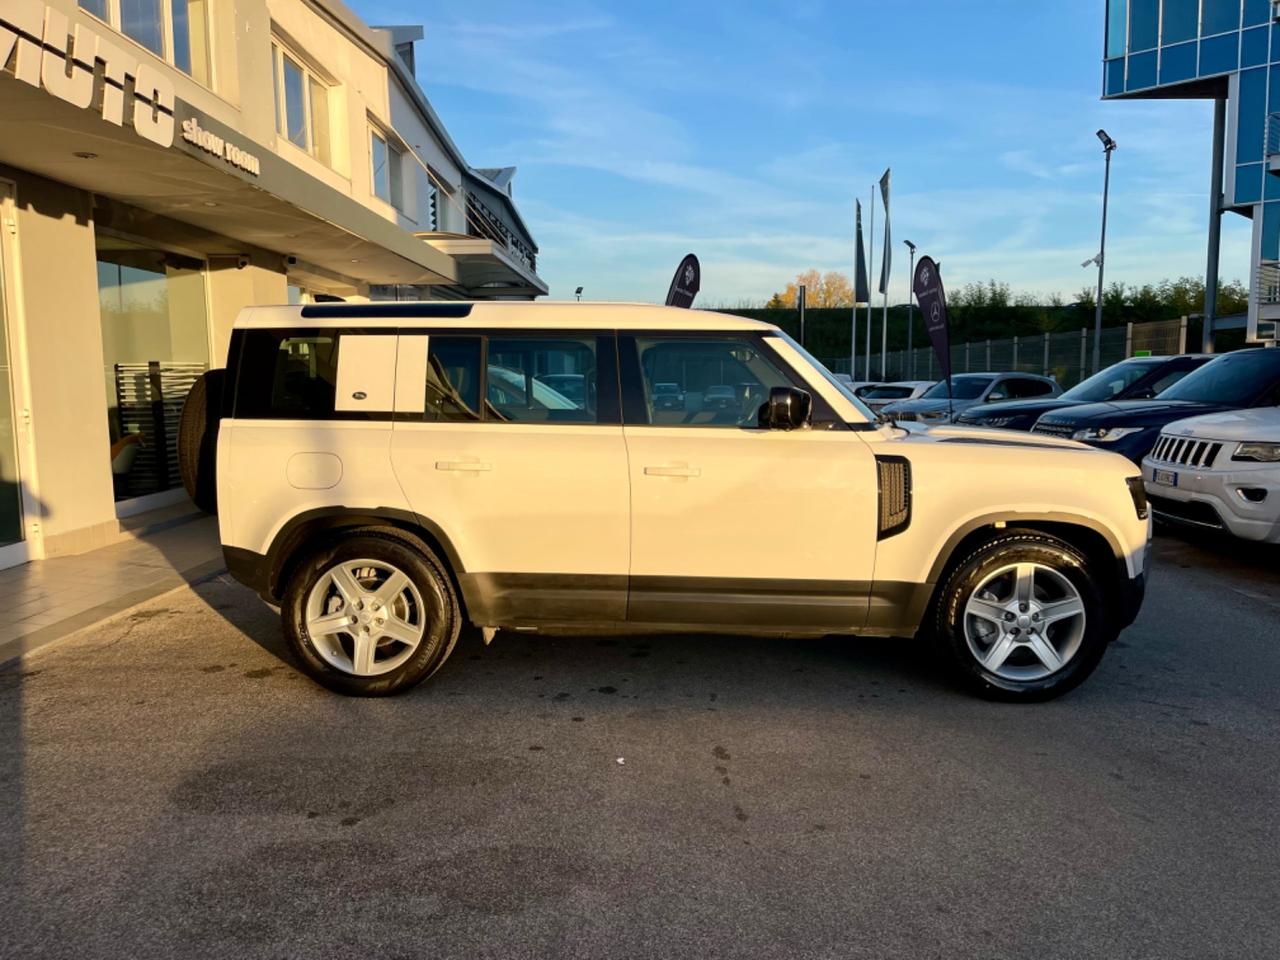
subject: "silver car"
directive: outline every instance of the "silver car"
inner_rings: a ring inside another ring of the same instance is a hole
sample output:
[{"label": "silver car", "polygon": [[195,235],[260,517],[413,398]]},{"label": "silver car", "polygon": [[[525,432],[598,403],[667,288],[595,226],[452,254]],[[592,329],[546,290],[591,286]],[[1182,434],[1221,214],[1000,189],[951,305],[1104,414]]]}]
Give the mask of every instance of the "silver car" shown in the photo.
[{"label": "silver car", "polygon": [[1032,374],[987,372],[958,374],[951,377],[950,390],[946,380],[938,381],[918,398],[891,403],[883,408],[883,413],[895,419],[931,423],[946,422],[951,416],[983,403],[1010,400],[1057,396],[1062,392],[1060,386],[1050,378]]}]

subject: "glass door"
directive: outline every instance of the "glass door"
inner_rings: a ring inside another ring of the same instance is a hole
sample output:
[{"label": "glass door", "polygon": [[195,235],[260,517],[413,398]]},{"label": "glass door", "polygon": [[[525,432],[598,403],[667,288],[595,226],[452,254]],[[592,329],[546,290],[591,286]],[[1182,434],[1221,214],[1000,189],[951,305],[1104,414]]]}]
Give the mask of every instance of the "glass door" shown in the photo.
[{"label": "glass door", "polygon": [[[0,249],[0,547],[20,542],[23,538],[22,492],[18,467],[17,434],[15,427],[13,396],[13,380],[8,337],[8,314],[7,310],[9,291],[6,285],[6,261],[4,251]],[[11,215],[9,187],[0,183],[0,210],[7,216]]]}]

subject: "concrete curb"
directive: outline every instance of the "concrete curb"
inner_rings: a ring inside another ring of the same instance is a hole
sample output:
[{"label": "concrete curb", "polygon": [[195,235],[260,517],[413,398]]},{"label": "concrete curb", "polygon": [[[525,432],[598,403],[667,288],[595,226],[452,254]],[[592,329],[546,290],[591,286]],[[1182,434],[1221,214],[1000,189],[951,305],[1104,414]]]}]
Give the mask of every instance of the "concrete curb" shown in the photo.
[{"label": "concrete curb", "polygon": [[219,557],[171,576],[167,576],[151,585],[115,598],[54,623],[0,644],[0,670],[8,669],[25,657],[87,628],[103,623],[140,605],[177,590],[197,585],[213,578],[226,571],[225,562]]}]

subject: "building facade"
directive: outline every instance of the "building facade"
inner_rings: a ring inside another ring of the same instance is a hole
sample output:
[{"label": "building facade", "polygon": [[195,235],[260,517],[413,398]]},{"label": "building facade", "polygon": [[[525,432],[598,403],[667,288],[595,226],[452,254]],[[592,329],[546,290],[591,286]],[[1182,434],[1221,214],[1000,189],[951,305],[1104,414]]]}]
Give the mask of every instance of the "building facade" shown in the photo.
[{"label": "building facade", "polygon": [[121,520],[183,501],[176,463],[176,426],[186,390],[201,371],[224,362],[231,323],[242,306],[334,296],[350,299],[531,298],[547,293],[537,273],[537,247],[511,196],[512,168],[471,169],[414,79],[414,47],[420,27],[368,27],[338,0],[0,0],[0,565],[93,549],[121,537]]},{"label": "building facade", "polygon": [[1249,340],[1275,340],[1275,322],[1280,320],[1280,3],[1275,0],[1107,0],[1103,93],[1106,99],[1165,98],[1210,99],[1218,102],[1215,129],[1215,182],[1211,185],[1209,283],[1217,284],[1217,218],[1228,211],[1252,218],[1253,228]]}]

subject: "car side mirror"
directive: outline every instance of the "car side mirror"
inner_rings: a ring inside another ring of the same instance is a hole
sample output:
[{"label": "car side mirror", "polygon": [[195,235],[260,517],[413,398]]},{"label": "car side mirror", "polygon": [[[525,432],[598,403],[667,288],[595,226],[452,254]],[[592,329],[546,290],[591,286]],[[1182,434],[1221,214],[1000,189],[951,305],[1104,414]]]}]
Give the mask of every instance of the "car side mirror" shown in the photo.
[{"label": "car side mirror", "polygon": [[759,407],[758,418],[759,426],[764,429],[779,430],[793,430],[809,426],[811,422],[813,402],[811,394],[799,389],[788,387],[773,387],[766,402]]}]

